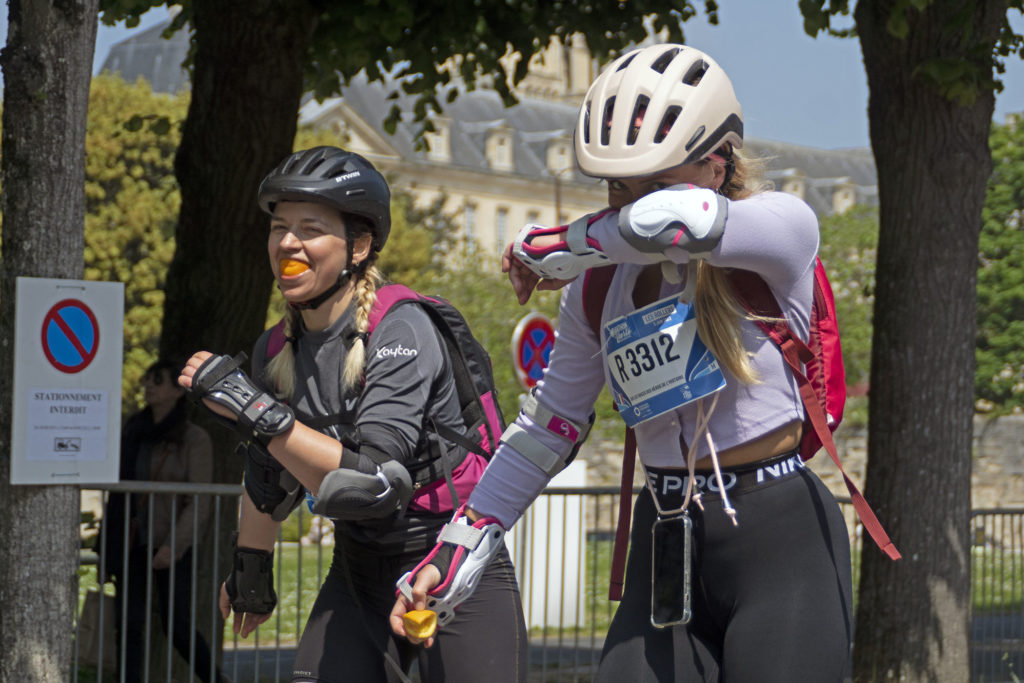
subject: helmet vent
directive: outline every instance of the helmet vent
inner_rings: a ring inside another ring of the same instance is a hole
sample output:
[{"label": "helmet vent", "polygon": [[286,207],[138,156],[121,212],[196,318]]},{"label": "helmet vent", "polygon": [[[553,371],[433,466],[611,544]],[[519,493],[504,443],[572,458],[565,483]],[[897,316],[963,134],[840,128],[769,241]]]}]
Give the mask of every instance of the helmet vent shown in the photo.
[{"label": "helmet vent", "polygon": [[637,99],[630,121],[627,137],[626,144],[631,145],[635,144],[650,98],[646,96],[640,95]]},{"label": "helmet vent", "polygon": [[680,48],[673,48],[661,54],[651,65],[651,69],[660,74],[665,72],[669,65],[680,51]]},{"label": "helmet vent", "polygon": [[682,110],[682,106],[674,105],[667,109],[661,121],[654,138],[654,143],[660,143],[665,139]]},{"label": "helmet vent", "polygon": [[590,141],[590,119],[591,103],[588,99],[584,106],[584,118],[582,134],[584,143],[589,145]]},{"label": "helmet vent", "polygon": [[698,60],[692,64],[683,77],[682,82],[686,85],[694,86],[698,85],[709,68],[708,63],[702,60]]},{"label": "helmet vent", "polygon": [[626,59],[619,65],[616,71],[621,71],[627,68],[631,62],[636,58],[637,52],[634,52]]},{"label": "helmet vent", "polygon": [[603,122],[601,134],[601,144],[605,146],[609,145],[610,131],[613,119],[613,112],[615,101],[615,97],[611,97],[606,102],[603,114]]},{"label": "helmet vent", "polygon": [[695,132],[694,134],[686,144],[684,148],[688,151],[704,136],[705,130],[705,126],[701,125]]}]

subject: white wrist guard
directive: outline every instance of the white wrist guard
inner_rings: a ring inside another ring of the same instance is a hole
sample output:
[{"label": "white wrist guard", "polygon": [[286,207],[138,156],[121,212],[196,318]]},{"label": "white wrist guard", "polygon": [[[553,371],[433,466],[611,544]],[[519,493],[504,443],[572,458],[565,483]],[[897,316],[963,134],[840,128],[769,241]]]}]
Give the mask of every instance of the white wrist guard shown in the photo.
[{"label": "white wrist guard", "polygon": [[563,227],[548,228],[533,224],[527,224],[519,233],[513,245],[513,255],[541,278],[569,280],[574,278],[594,266],[606,265],[609,261],[607,256],[601,251],[599,242],[587,237],[588,215],[571,222],[566,233],[565,240],[545,248],[537,248],[530,245],[531,240],[540,236],[560,233],[564,231]]},{"label": "white wrist guard", "polygon": [[473,522],[464,514],[465,504],[455,512],[451,521],[441,529],[436,547],[413,570],[403,575],[396,583],[397,590],[410,604],[413,599],[410,579],[428,564],[434,564],[442,574],[442,582],[428,594],[426,608],[436,612],[439,626],[445,626],[454,616],[455,609],[472,595],[484,570],[503,545],[505,530],[496,519],[488,517]]},{"label": "white wrist guard", "polygon": [[671,247],[679,248],[694,256],[706,256],[721,240],[727,216],[727,200],[712,190],[691,185],[680,185],[650,193],[625,207],[619,213],[619,224],[620,234],[633,248],[645,253],[663,253]]}]

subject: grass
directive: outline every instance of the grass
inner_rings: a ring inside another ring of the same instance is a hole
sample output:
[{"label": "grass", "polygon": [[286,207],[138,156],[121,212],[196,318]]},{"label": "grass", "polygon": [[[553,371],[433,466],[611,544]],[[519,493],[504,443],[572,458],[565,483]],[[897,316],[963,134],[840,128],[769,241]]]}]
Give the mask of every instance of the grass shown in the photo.
[{"label": "grass", "polygon": [[986,547],[974,547],[972,551],[972,607],[975,613],[994,613],[1019,612],[1024,606],[1024,556],[1018,551]]},{"label": "grass", "polygon": [[[275,589],[278,595],[278,605],[270,619],[246,639],[237,638],[238,645],[243,647],[257,644],[264,645],[269,643],[296,644],[325,576],[330,566],[333,546],[301,546],[289,543],[282,546],[275,554]],[[225,624],[224,638],[226,644],[236,640],[230,621]]]},{"label": "grass", "polygon": [[[278,606],[271,618],[257,629],[259,643],[264,646],[279,643],[288,645],[296,643],[331,562],[332,546],[301,546],[288,542],[275,555],[275,588],[278,593]],[[1021,610],[1024,606],[1024,557],[1020,551],[975,546],[972,550],[972,607],[975,613],[1002,613]],[[607,597],[612,545],[610,541],[588,540],[586,548],[586,583],[582,586],[584,602],[580,624],[567,624],[562,627],[533,628],[530,634],[538,636],[604,636],[617,605]],[[95,587],[95,566],[84,566],[79,569],[79,609],[82,604],[87,590]],[[236,639],[229,620],[224,629],[225,644],[234,643]],[[257,641],[253,634],[247,640],[237,639],[238,647],[254,646]],[[108,594],[113,592],[113,585],[107,584],[104,588]]]}]

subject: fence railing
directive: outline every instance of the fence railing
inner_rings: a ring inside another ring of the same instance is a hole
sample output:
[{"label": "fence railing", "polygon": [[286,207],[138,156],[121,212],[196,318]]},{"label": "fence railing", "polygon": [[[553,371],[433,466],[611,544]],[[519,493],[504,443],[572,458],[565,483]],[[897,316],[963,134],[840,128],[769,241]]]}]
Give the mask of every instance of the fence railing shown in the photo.
[{"label": "fence railing", "polygon": [[[278,603],[274,616],[243,641],[221,619],[216,608],[217,596],[230,559],[230,531],[234,528],[239,485],[174,485],[140,482],[103,486],[103,498],[123,493],[129,502],[150,510],[159,495],[174,514],[186,504],[209,509],[205,519],[194,518],[192,533],[198,551],[157,576],[150,564],[132,571],[126,553],[119,570],[106,566],[107,553],[99,552],[116,532],[127,538],[133,533],[126,521],[118,530],[105,523],[83,551],[79,577],[80,609],[87,601],[87,594],[98,590],[97,576],[119,574],[119,588],[144,601],[141,611],[124,599],[115,609],[111,598],[88,598],[104,612],[102,625],[80,614],[77,624],[75,682],[127,680],[114,673],[141,661],[142,681],[216,680],[220,671],[233,682],[290,680],[294,649],[314,599],[330,565],[334,539],[330,524],[300,507],[284,525],[275,550],[275,578]],[[591,681],[616,604],[606,599],[618,505],[618,487],[548,488],[506,538],[517,570],[530,637],[530,681]],[[1024,664],[1024,507],[972,511],[972,681],[1015,681]],[[851,534],[855,581],[859,570],[860,529],[851,505],[841,500]],[[218,656],[197,671],[187,663],[201,659],[203,642]],[[177,653],[164,635],[177,618],[179,630],[188,630],[178,641]],[[144,547],[141,557],[153,558],[151,517]],[[115,592],[109,582],[103,588],[108,597]],[[142,652],[132,651],[131,642],[141,643]],[[116,628],[131,618],[131,628]],[[181,581],[179,572],[188,572],[187,581]],[[176,595],[185,585],[188,595]]]}]

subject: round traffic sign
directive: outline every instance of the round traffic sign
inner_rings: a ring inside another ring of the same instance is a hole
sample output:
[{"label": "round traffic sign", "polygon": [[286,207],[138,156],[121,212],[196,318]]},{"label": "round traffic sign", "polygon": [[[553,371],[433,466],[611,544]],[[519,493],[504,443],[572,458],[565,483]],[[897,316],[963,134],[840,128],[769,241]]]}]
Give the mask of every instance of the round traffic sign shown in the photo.
[{"label": "round traffic sign", "polygon": [[555,339],[554,325],[547,317],[538,313],[531,313],[520,320],[513,333],[512,348],[514,366],[519,380],[526,389],[530,389],[541,379],[546,368]]},{"label": "round traffic sign", "polygon": [[96,317],[90,308],[78,299],[65,299],[53,305],[44,317],[41,331],[43,352],[50,363],[61,372],[72,374],[82,371],[90,364],[95,357],[99,346],[99,327]]}]

